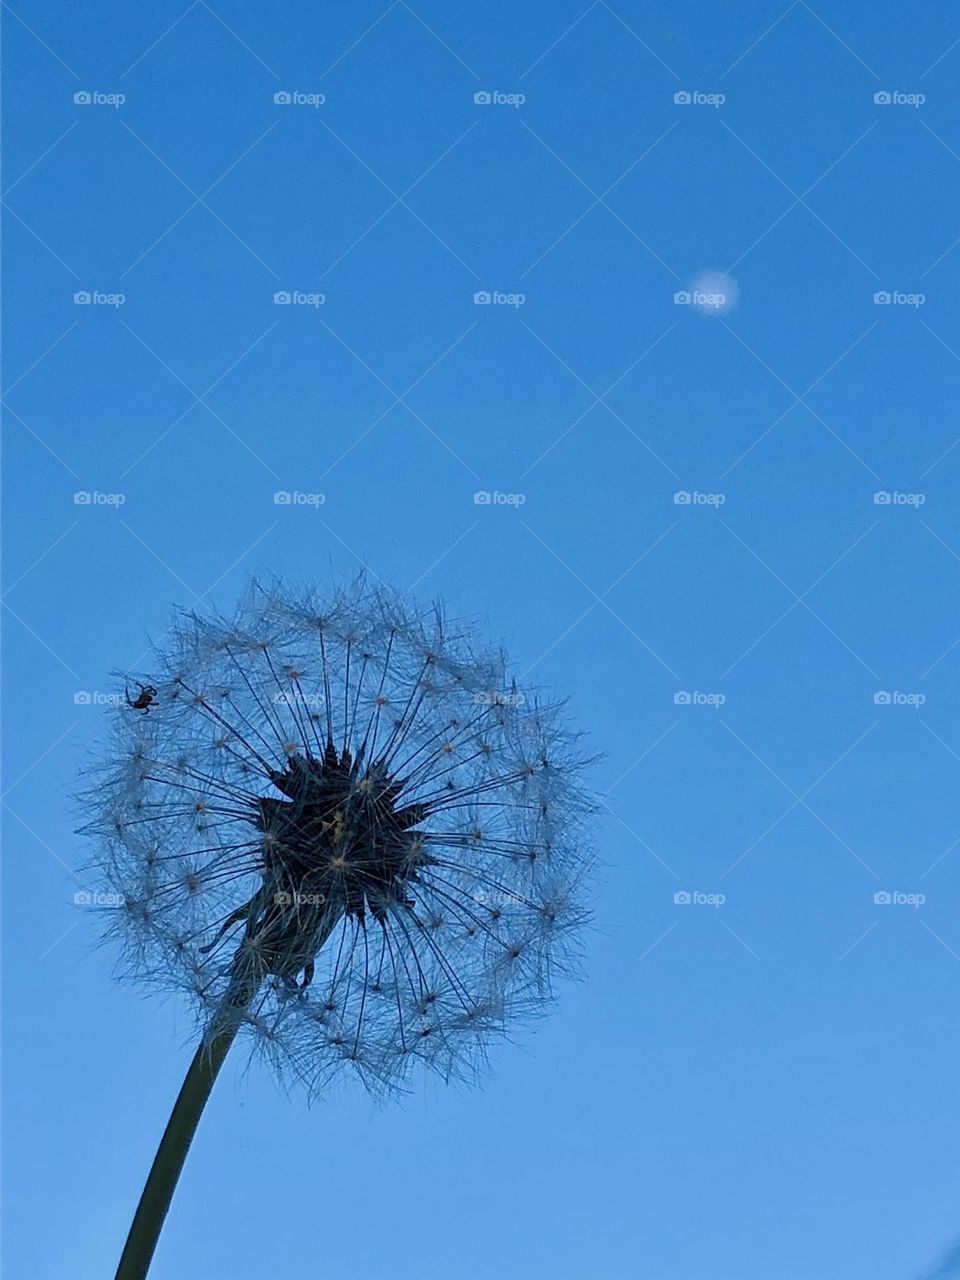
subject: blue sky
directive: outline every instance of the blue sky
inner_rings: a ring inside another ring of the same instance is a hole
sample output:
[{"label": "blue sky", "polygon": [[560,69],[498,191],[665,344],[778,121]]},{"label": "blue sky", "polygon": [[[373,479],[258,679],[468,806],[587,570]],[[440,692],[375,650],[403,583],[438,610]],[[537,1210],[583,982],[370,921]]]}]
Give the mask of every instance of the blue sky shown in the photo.
[{"label": "blue sky", "polygon": [[[309,1112],[259,1068],[227,1064],[191,1155],[151,1274],[229,1280],[271,1274],[581,1280],[910,1280],[946,1250],[960,1227],[957,1160],[960,835],[960,324],[960,134],[954,109],[960,26],[949,7],[851,3],[633,4],[354,4],[18,4],[4,7],[6,70],[6,1181],[8,1273],[42,1280],[109,1275],[191,1049],[186,1011],[114,984],[94,913],[73,902],[85,885],[68,792],[101,734],[111,670],[148,671],[147,638],[162,635],[173,605],[229,607],[251,571],[326,581],[359,568],[474,616],[511,650],[518,676],[569,695],[571,714],[605,758],[591,780],[604,797],[596,832],[601,861],[585,983],[567,989],[553,1019],[496,1052],[494,1077],[479,1093],[427,1085],[401,1104],[378,1108],[351,1086]],[[738,301],[721,313],[674,301],[712,271]]]}]

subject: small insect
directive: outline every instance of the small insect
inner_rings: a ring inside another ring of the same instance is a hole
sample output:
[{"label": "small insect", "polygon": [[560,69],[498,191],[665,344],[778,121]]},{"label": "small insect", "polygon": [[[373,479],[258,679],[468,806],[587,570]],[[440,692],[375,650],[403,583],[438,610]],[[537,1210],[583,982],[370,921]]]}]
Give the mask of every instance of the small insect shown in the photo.
[{"label": "small insect", "polygon": [[138,682],[140,691],[135,699],[130,698],[129,688],[125,686],[126,701],[133,709],[142,710],[146,715],[150,708],[157,696],[157,689],[151,685],[145,685]]}]

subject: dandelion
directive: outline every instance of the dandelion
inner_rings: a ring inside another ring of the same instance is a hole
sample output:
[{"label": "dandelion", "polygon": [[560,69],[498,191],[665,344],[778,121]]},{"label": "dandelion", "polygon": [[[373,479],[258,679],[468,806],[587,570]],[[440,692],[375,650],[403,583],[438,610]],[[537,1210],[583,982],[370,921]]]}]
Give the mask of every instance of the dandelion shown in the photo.
[{"label": "dandelion", "polygon": [[549,1004],[555,974],[569,966],[582,911],[585,819],[591,808],[577,780],[583,763],[556,710],[507,683],[504,656],[474,650],[469,630],[449,624],[441,610],[419,611],[361,581],[322,602],[311,593],[253,586],[232,619],[184,615],[144,680],[152,699],[126,699],[114,710],[113,739],[86,800],[97,815],[84,831],[96,839],[95,867],[118,903],[108,930],[122,941],[125,970],[160,987],[188,993],[198,1012],[202,1036],[147,1181],[117,1274],[123,1280],[145,1276],[192,1135],[226,1053],[238,1034],[313,1098],[349,1071],[373,1091],[402,1087],[419,1066],[447,1077],[473,1075],[484,1062],[487,1045],[516,1018],[542,1012]]}]

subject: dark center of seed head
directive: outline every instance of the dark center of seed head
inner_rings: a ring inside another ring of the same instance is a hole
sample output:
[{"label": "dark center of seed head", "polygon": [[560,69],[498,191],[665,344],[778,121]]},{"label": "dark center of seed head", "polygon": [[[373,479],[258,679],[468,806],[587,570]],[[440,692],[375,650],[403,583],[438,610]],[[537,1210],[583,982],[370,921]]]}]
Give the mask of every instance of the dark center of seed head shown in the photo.
[{"label": "dark center of seed head", "polygon": [[324,915],[353,915],[363,921],[367,910],[380,922],[391,905],[409,902],[408,886],[417,879],[417,868],[427,862],[421,835],[414,830],[428,816],[425,804],[400,804],[402,785],[375,762],[368,766],[329,743],[322,757],[298,752],[289,755],[285,769],[272,775],[274,784],[285,798],[260,798],[254,822],[263,833],[264,882],[272,886],[294,906],[298,904],[322,906]]}]

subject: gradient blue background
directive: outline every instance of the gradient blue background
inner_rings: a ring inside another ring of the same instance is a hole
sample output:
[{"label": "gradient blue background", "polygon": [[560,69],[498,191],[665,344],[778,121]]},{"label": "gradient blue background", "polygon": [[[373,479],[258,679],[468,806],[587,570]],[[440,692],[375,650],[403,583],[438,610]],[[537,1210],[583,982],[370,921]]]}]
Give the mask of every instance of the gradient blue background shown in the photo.
[{"label": "gradient blue background", "polygon": [[[147,637],[162,637],[173,604],[229,607],[250,571],[326,580],[359,568],[475,616],[511,649],[517,675],[570,694],[571,713],[606,757],[592,781],[605,796],[588,975],[544,1027],[496,1050],[494,1079],[479,1093],[430,1085],[380,1109],[351,1085],[312,1112],[238,1058],[223,1074],[191,1155],[152,1271],[157,1280],[243,1280],[261,1275],[528,1280],[898,1280],[922,1274],[960,1229],[960,680],[960,421],[958,19],[949,7],[878,3],[506,3],[76,4],[3,4],[6,60],[6,1274],[48,1280],[109,1276],[190,1049],[187,1013],[114,984],[93,911],[74,905],[82,856],[66,796],[105,715],[74,695],[113,691],[110,670],[148,671]],[[705,269],[733,271],[740,304],[721,318],[672,302]],[[925,293],[922,307],[873,305],[876,290]],[[322,307],[274,305],[276,290],[325,293]],[[475,290],[524,293],[522,307],[474,305]],[[326,94],[323,107],[273,105],[278,90]],[[123,307],[73,304],[78,290],[125,294]],[[676,506],[676,490],[724,494],[723,506]],[[722,107],[673,104],[678,90],[725,94]],[[123,107],[73,104],[76,91],[126,94]],[[477,489],[524,494],[523,506],[474,504]],[[926,94],[922,107],[873,104],[882,90]],[[275,505],[279,490],[325,494],[323,506]],[[675,704],[678,690],[724,694],[722,707]],[[924,494],[923,506],[874,504],[877,490]],[[723,907],[674,904],[679,891],[725,894]],[[874,905],[879,891],[925,894],[923,906]],[[482,90],[526,95],[523,106],[474,105]],[[123,506],[74,504],[75,491],[123,494]],[[925,695],[924,705],[876,705],[878,690]]]}]

